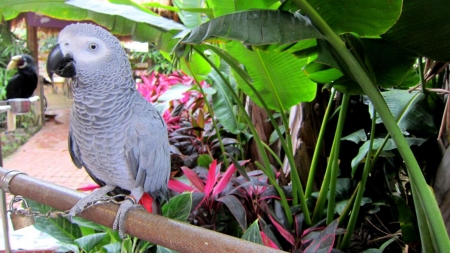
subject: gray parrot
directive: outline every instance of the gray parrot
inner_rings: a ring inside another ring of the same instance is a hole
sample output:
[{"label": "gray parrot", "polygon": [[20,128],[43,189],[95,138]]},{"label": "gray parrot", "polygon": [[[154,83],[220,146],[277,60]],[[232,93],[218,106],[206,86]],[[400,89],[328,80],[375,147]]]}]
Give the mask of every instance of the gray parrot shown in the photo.
[{"label": "gray parrot", "polygon": [[69,149],[72,160],[78,168],[84,167],[88,173],[101,187],[82,199],[70,210],[69,218],[83,211],[87,204],[100,199],[113,190],[126,190],[130,195],[121,203],[113,225],[113,229],[118,229],[121,236],[124,236],[124,223],[127,213],[140,199],[146,191],[159,202],[167,199],[170,168],[170,154],[167,129],[165,123],[155,107],[143,98],[136,88],[128,58],[118,39],[101,27],[89,24],[78,23],[66,27],[60,32],[58,42],[49,54],[47,62],[47,72],[52,79],[53,74],[72,79],[74,104],[71,112],[69,128]]}]

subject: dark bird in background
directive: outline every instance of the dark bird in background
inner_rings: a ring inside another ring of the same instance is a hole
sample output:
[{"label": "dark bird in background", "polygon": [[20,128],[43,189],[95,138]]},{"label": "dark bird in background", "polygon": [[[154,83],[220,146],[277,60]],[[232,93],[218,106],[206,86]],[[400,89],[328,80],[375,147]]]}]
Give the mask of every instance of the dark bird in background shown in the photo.
[{"label": "dark bird in background", "polygon": [[33,95],[34,91],[37,87],[38,82],[37,69],[35,62],[32,56],[25,54],[13,56],[7,67],[7,70],[18,68],[18,72],[8,81],[6,88],[6,99],[21,98],[28,98]]}]

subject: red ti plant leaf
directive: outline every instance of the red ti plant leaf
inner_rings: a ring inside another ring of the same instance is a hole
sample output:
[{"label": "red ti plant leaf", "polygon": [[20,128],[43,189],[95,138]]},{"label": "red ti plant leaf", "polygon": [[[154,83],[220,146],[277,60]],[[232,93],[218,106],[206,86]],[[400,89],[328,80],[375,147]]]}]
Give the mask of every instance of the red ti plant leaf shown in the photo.
[{"label": "red ti plant leaf", "polygon": [[332,251],[335,239],[337,226],[338,224],[338,219],[337,219],[331,223],[324,229],[314,238],[310,244],[304,251],[304,253],[329,253]]},{"label": "red ti plant leaf", "polygon": [[247,218],[246,211],[241,202],[233,195],[227,195],[223,197],[222,197],[216,200],[225,204],[236,219],[243,230],[247,230]]},{"label": "red ti plant leaf", "polygon": [[210,164],[207,179],[206,184],[204,188],[205,197],[210,195],[212,191],[215,184],[216,184],[218,175],[217,170],[217,160],[212,160],[214,161]]},{"label": "red ti plant leaf", "polygon": [[260,231],[260,236],[261,234],[262,241],[265,246],[270,247],[275,249],[279,249],[277,245],[262,231]]},{"label": "red ti plant leaf", "polygon": [[168,184],[168,188],[176,192],[182,193],[183,192],[187,191],[191,192],[196,190],[195,189],[179,181],[172,178],[170,178]]},{"label": "red ti plant leaf", "polygon": [[[223,174],[221,178],[213,190],[213,196],[216,196],[222,192],[225,188],[229,182],[232,176],[235,172],[237,168],[236,167],[234,164],[231,164]],[[247,160],[240,162],[240,165],[243,165],[249,161],[250,160]]]},{"label": "red ti plant leaf", "polygon": [[77,188],[78,191],[82,191],[84,192],[88,191],[92,191],[98,188],[100,188],[100,186],[94,183],[90,184],[88,184],[84,186]]},{"label": "red ti plant leaf", "polygon": [[204,192],[204,186],[202,181],[196,173],[192,170],[187,167],[183,166],[181,168],[185,176],[189,179],[192,184],[198,191],[203,192]]},{"label": "red ti plant leaf", "polygon": [[279,233],[292,245],[294,245],[295,241],[293,236],[291,232],[286,229],[273,218],[271,214],[268,214],[269,217],[272,223],[276,228]]}]

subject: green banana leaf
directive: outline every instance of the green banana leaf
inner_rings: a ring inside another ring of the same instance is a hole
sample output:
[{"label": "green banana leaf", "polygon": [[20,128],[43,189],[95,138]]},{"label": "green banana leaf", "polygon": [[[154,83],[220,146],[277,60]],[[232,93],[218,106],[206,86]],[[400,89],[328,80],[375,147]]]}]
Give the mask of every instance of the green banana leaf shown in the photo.
[{"label": "green banana leaf", "polygon": [[246,1],[240,0],[226,0],[228,1],[220,0],[206,0],[207,6],[211,7],[214,13],[213,17],[217,17],[234,12],[252,9],[276,9],[279,5],[278,0],[244,0]]},{"label": "green banana leaf", "polygon": [[[384,33],[396,23],[402,11],[402,0],[338,0],[308,0],[308,2],[330,26],[336,33],[342,33],[353,32],[363,36],[376,36]],[[418,15],[416,18],[420,19]]]},{"label": "green banana leaf", "polygon": [[78,21],[87,20],[94,21],[98,24],[106,28],[116,35],[132,35],[133,40],[142,41],[147,41],[158,42],[164,32],[172,31],[172,36],[178,32],[188,30],[185,26],[167,18],[156,16],[149,11],[144,11],[128,0],[115,1],[123,4],[116,4],[108,2],[91,1],[88,5],[84,0],[68,0],[70,1],[58,0],[53,1],[37,0],[20,1],[12,0],[4,0],[0,2],[0,15],[5,20],[10,20],[25,12],[33,12],[51,17],[56,19]]},{"label": "green banana leaf", "polygon": [[[346,35],[342,37],[361,61],[361,65],[364,66],[369,75],[377,85],[383,88],[402,87],[410,87],[416,85],[419,81],[419,77],[415,70],[414,65],[417,55],[403,49],[392,43],[382,39],[361,39],[352,35]],[[318,40],[318,57],[316,61],[309,64],[305,70],[312,81],[320,81],[320,83],[332,83],[332,86],[341,92],[349,94],[364,94],[358,85],[353,79],[350,72],[335,54],[333,50],[325,40]],[[339,75],[339,73],[346,73],[346,76]]]},{"label": "green banana leaf", "polygon": [[[398,124],[400,128],[405,135],[413,134],[425,138],[429,137],[437,132],[438,128],[434,115],[442,115],[435,112],[439,110],[439,101],[435,94],[425,94],[421,92],[409,92],[406,90],[389,90],[391,91],[381,92],[390,110],[395,118],[398,119]],[[376,123],[382,123],[382,119],[377,116]],[[372,112],[372,104],[369,102],[369,112]]]},{"label": "green banana leaf", "polygon": [[447,1],[433,0],[410,0],[404,1],[402,13],[397,23],[388,31],[382,37],[387,40],[396,43],[398,46],[434,60],[447,62],[450,61],[450,20],[447,13],[450,13],[450,6]]},{"label": "green banana leaf", "polygon": [[245,44],[257,45],[276,44],[284,44],[291,43],[306,39],[315,38],[323,38],[322,34],[312,25],[308,18],[300,14],[282,11],[266,10],[252,10],[250,11],[244,11],[225,15],[211,20],[193,29],[181,42],[185,44],[199,44],[208,39],[213,38],[218,38],[236,40],[241,41]]},{"label": "green banana leaf", "polygon": [[275,110],[280,111],[280,104],[283,110],[289,109],[292,106],[301,102],[310,101],[315,97],[317,86],[314,82],[310,81],[302,69],[307,63],[307,58],[298,58],[291,54],[286,52],[264,51],[256,49],[252,51],[248,49],[240,43],[236,42],[232,42],[225,45],[226,50],[233,55],[244,65],[252,80],[252,84],[242,83],[237,82],[241,89],[249,96],[260,106],[263,106],[249,86],[251,84],[255,88],[269,108]]}]

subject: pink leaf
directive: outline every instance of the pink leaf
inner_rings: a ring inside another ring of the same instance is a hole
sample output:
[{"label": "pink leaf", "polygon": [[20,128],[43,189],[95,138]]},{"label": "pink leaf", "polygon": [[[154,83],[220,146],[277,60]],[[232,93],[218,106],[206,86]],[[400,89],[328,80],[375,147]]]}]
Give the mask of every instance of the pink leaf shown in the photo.
[{"label": "pink leaf", "polygon": [[195,188],[201,192],[204,192],[204,186],[203,182],[195,172],[187,167],[183,166],[181,168],[184,174],[190,181]]},{"label": "pink leaf", "polygon": [[168,184],[168,188],[176,192],[183,193],[181,192],[190,191],[197,191],[197,190],[179,181],[172,178],[170,178]]},{"label": "pink leaf", "polygon": [[100,186],[96,184],[95,184],[91,183],[93,184],[88,184],[84,186],[77,188],[77,190],[82,191],[92,191],[98,188],[100,188]]},{"label": "pink leaf", "polygon": [[275,249],[279,249],[277,245],[262,231],[260,231],[260,236],[261,234],[262,241],[264,245]]},{"label": "pink leaf", "polygon": [[217,181],[217,160],[214,160],[210,165],[208,173],[208,175],[206,183],[204,190],[204,192],[206,195],[210,195],[214,186]]},{"label": "pink leaf", "polygon": [[[232,175],[233,175],[237,168],[236,167],[234,164],[231,164],[223,174],[222,177],[214,188],[213,191],[213,196],[215,196],[222,192],[225,188],[229,182]],[[240,165],[243,165],[249,161],[250,160],[248,160],[240,162]]]},{"label": "pink leaf", "polygon": [[272,223],[276,228],[279,233],[293,246],[295,241],[293,235],[280,224],[269,214],[270,215],[268,215]]},{"label": "pink leaf", "polygon": [[222,192],[230,180],[231,177],[236,170],[236,168],[233,163],[222,176],[222,177],[214,188],[213,191],[213,196],[215,196]]}]

